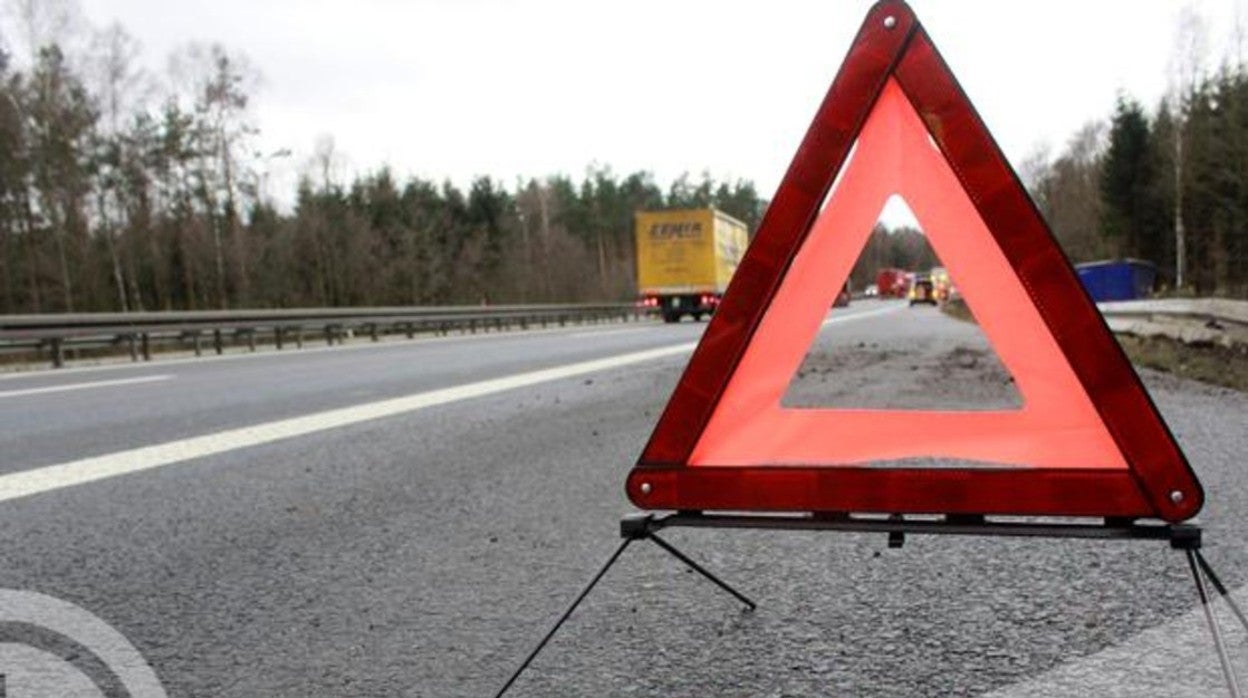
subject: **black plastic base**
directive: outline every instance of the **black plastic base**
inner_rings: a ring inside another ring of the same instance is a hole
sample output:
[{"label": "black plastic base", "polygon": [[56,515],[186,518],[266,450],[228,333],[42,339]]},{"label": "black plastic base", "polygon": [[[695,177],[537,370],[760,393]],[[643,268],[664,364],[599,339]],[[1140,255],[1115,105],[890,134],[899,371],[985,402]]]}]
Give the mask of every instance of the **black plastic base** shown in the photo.
[{"label": "black plastic base", "polygon": [[984,516],[916,516],[908,518],[902,515],[878,516],[842,514],[750,514],[683,511],[666,514],[643,512],[626,515],[620,523],[621,537],[635,539],[644,538],[652,532],[674,527],[812,530],[887,534],[890,547],[901,547],[907,534],[1031,537],[1121,540],[1167,540],[1175,549],[1200,549],[1202,539],[1202,527],[1192,523],[1172,524],[1112,518],[1097,522],[1008,519],[990,519]]}]

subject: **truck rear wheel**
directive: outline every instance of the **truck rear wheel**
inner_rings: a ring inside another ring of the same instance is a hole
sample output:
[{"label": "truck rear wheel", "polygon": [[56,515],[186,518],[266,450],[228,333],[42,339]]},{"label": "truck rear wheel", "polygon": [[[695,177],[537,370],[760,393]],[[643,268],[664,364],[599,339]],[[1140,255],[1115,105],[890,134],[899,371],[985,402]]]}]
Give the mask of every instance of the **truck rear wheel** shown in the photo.
[{"label": "truck rear wheel", "polygon": [[670,324],[679,322],[681,315],[680,313],[671,311],[664,310],[662,314],[663,321]]}]

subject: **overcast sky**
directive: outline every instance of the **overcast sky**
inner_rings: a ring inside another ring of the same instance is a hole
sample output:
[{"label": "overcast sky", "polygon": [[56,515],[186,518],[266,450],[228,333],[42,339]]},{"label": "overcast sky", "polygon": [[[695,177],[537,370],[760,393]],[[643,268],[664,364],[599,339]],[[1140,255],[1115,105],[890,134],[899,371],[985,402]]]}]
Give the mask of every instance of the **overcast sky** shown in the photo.
[{"label": "overcast sky", "polygon": [[[333,135],[352,172],[388,165],[398,173],[465,183],[479,173],[501,178],[510,188],[516,177],[563,173],[579,178],[590,164],[608,165],[620,173],[649,169],[664,185],[683,171],[754,180],[769,199],[871,3],[860,0],[774,0],[763,2],[519,0],[82,0],[82,10],[95,26],[118,21],[142,42],[144,63],[161,73],[170,50],[189,41],[216,41],[247,55],[264,79],[253,103],[265,152],[291,148],[293,157],[272,162],[274,189],[289,187],[320,133]],[[1207,19],[1209,66],[1226,58],[1241,0],[1049,0],[1030,2],[946,0],[913,0],[912,6],[1011,161],[1017,164],[1042,143],[1058,149],[1083,123],[1109,115],[1116,93],[1127,92],[1151,106],[1167,91],[1179,12],[1189,4]]]}]

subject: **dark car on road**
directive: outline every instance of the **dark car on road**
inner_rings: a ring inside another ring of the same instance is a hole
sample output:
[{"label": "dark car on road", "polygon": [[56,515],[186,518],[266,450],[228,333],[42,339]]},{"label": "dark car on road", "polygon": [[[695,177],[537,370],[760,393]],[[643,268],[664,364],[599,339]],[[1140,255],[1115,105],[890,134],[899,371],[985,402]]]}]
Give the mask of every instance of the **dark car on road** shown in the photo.
[{"label": "dark car on road", "polygon": [[933,305],[937,305],[937,301],[932,281],[928,278],[917,278],[911,288],[909,294],[909,305],[913,306],[920,303],[924,303]]},{"label": "dark car on road", "polygon": [[834,300],[833,307],[844,307],[849,305],[851,298],[851,294],[849,282],[847,280]]}]

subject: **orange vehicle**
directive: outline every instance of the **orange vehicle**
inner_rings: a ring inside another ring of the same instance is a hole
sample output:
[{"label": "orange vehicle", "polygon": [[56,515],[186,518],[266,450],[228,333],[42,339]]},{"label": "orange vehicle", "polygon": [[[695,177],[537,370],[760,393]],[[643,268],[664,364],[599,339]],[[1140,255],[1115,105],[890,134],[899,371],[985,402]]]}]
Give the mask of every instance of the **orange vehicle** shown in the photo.
[{"label": "orange vehicle", "polygon": [[939,302],[947,301],[951,296],[953,292],[953,286],[948,271],[943,267],[933,267],[930,273],[930,279],[932,283],[935,299]]}]

